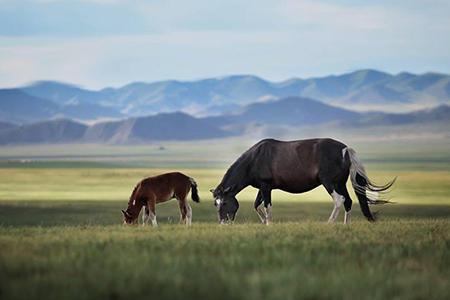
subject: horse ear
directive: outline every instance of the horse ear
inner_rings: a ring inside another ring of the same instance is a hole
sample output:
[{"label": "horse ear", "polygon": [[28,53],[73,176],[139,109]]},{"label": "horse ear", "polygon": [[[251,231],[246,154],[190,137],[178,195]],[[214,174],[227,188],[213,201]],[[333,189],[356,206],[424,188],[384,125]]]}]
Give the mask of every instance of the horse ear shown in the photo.
[{"label": "horse ear", "polygon": [[212,189],[210,191],[213,195],[215,190],[213,189]]}]

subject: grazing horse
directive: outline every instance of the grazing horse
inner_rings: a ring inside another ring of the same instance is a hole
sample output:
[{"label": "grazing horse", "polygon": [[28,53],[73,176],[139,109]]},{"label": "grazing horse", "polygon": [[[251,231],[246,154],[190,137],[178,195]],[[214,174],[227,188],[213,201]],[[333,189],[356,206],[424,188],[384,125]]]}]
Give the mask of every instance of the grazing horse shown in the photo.
[{"label": "grazing horse", "polygon": [[[370,181],[361,162],[357,157],[355,151],[339,141],[331,139],[313,139],[284,142],[272,139],[266,139],[259,142],[242,154],[232,166],[228,169],[221,182],[212,192],[214,197],[214,203],[217,208],[219,223],[234,223],[239,204],[235,196],[249,185],[259,190],[253,207],[263,222],[268,225],[271,221],[271,190],[278,189],[292,193],[303,193],[323,185],[334,201],[334,208],[328,222],[334,222],[340,210],[341,205],[344,204],[345,210],[344,224],[350,221],[352,202],[346,187],[346,183],[349,176],[353,187],[358,198],[361,209],[368,221],[376,221],[375,216],[371,212],[368,204],[384,204],[390,201],[379,199],[379,195],[388,190],[394,183],[395,179],[385,185],[377,185]],[[264,210],[260,207],[264,201]]]},{"label": "grazing horse", "polygon": [[134,189],[130,197],[126,211],[122,210],[124,224],[130,224],[137,225],[138,221],[138,217],[142,207],[146,207],[143,216],[143,225],[147,225],[149,217],[151,219],[153,226],[157,226],[155,205],[176,198],[179,204],[181,216],[180,223],[190,225],[192,220],[192,210],[187,201],[187,195],[192,188],[191,198],[194,202],[199,203],[200,199],[198,195],[197,185],[194,179],[179,172],[173,172],[146,178],[139,182]]}]

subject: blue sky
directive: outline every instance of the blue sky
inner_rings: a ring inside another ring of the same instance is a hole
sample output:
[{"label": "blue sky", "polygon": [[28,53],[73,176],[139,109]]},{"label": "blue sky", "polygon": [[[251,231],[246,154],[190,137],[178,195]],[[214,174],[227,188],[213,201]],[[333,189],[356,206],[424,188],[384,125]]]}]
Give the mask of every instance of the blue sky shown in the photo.
[{"label": "blue sky", "polygon": [[37,80],[55,80],[72,83],[94,89],[110,86],[117,87],[135,81],[153,81],[169,79],[190,80],[234,74],[254,74],[270,80],[279,81],[294,77],[309,77],[343,73],[364,68],[373,68],[393,73],[404,71],[422,73],[430,71],[450,73],[450,0],[335,1],[299,0],[249,0],[245,1],[177,0],[144,1],[134,0],[0,0],[0,87],[15,87]]}]

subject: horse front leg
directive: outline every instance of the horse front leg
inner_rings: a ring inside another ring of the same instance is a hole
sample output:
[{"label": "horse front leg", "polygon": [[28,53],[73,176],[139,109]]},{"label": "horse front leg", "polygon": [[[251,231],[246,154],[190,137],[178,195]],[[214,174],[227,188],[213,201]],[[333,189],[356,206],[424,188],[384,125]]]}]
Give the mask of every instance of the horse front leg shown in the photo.
[{"label": "horse front leg", "polygon": [[259,190],[256,198],[254,202],[254,208],[256,212],[260,218],[262,222],[262,223],[266,224],[267,217],[266,216],[265,212],[262,210],[261,205],[263,201],[261,190],[260,192]]},{"label": "horse front leg", "polygon": [[149,213],[149,217],[151,221],[153,226],[157,226],[156,213],[155,206],[156,208],[156,199],[152,199],[148,201]]},{"label": "horse front leg", "polygon": [[144,226],[148,225],[149,216],[150,214],[150,210],[147,202],[144,206],[144,212],[142,216],[143,223],[143,227]]},{"label": "horse front leg", "polygon": [[266,219],[266,225],[270,225],[270,224],[272,221],[272,213],[271,194],[271,189],[264,189],[266,190],[262,190],[262,195],[264,202],[265,211]]}]

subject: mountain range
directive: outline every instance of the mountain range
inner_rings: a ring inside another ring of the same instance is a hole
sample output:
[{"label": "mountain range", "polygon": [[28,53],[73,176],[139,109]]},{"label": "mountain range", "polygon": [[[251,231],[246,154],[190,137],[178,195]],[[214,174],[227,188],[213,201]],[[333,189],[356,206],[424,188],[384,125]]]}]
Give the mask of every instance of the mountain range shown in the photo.
[{"label": "mountain range", "polygon": [[250,104],[279,99],[291,96],[315,99],[327,104],[357,111],[378,110],[389,112],[403,112],[415,109],[429,108],[444,104],[450,104],[450,75],[436,73],[414,74],[405,72],[394,75],[374,70],[361,70],[341,75],[302,79],[296,78],[280,82],[273,82],[251,75],[239,75],[193,81],[184,81],[170,80],[150,83],[136,82],[117,88],[107,88],[96,91],[88,90],[74,85],[50,81],[41,81],[18,89],[0,89],[0,121],[19,123],[25,123],[63,117],[84,120],[116,119],[139,116],[153,115],[163,112],[181,111],[198,116],[222,115],[239,112]]},{"label": "mountain range", "polygon": [[214,139],[253,133],[255,128],[262,124],[270,130],[265,132],[276,132],[280,126],[297,127],[307,125],[333,124],[332,127],[348,128],[378,126],[390,126],[413,125],[418,127],[437,124],[444,128],[449,128],[450,122],[450,106],[442,105],[433,109],[428,109],[401,114],[395,113],[361,113],[332,106],[309,98],[293,97],[288,97],[283,99],[247,105],[239,112],[217,116],[197,118],[181,112],[163,113],[153,116],[127,118],[123,120],[100,122],[90,125],[67,119],[60,119],[21,125],[15,125],[10,123],[0,122],[0,145],[43,143],[94,143],[127,144],[145,143],[153,141]]},{"label": "mountain range", "polygon": [[20,89],[0,89],[0,121],[20,124],[58,118],[70,118],[82,120],[92,120],[106,118],[120,118],[125,116],[116,110],[102,105],[91,103],[81,103],[77,104],[68,102],[64,103],[53,102],[44,98],[34,96],[27,93]]}]

